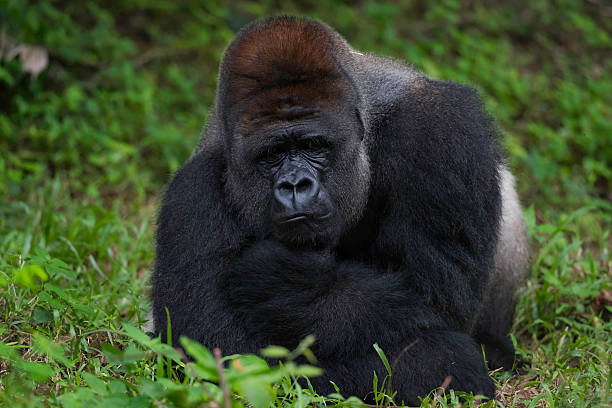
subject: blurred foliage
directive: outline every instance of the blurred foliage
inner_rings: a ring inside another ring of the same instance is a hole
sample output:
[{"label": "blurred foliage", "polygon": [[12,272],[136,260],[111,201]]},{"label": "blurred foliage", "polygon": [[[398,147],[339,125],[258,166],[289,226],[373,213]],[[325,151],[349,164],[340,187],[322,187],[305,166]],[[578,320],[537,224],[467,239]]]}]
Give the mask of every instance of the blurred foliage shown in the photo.
[{"label": "blurred foliage", "polygon": [[72,190],[92,196],[124,192],[143,198],[160,187],[190,154],[214,97],[215,74],[224,48],[243,23],[281,11],[323,19],[346,37],[356,48],[406,60],[430,76],[472,84],[482,92],[488,107],[507,136],[512,163],[517,169],[524,199],[541,207],[561,209],[583,205],[594,199],[610,200],[612,147],[612,19],[606,2],[573,0],[517,2],[489,1],[426,1],[368,2],[306,1],[216,2],[210,1],[34,2],[7,0],[0,10],[5,44],[36,44],[50,52],[50,66],[36,80],[23,71],[17,58],[0,65],[1,108],[7,113],[0,118],[0,146],[5,153],[0,169],[7,184],[2,190],[18,195],[22,179],[33,173],[69,177]]},{"label": "blurred foliage", "polygon": [[[203,371],[189,371],[174,350],[146,337],[135,327],[144,321],[148,308],[148,273],[154,256],[152,239],[156,202],[170,176],[191,155],[214,99],[217,70],[224,49],[240,27],[256,18],[285,13],[319,18],[338,30],[357,49],[405,60],[430,76],[477,86],[504,135],[511,166],[515,171],[533,242],[533,272],[518,306],[515,334],[519,349],[532,363],[528,374],[519,378],[496,373],[505,405],[554,406],[606,406],[612,399],[610,367],[612,307],[605,303],[612,276],[610,255],[612,204],[612,5],[604,0],[534,0],[527,2],[495,0],[302,1],[292,0],[234,1],[158,0],[98,1],[0,0],[0,406],[75,406],[79,405],[183,406],[221,402],[220,389],[201,381],[212,363],[208,352],[193,345],[185,347]],[[354,407],[360,401],[337,394],[323,400],[295,381],[296,367],[265,367],[253,357],[231,357],[229,387],[258,406],[297,406],[335,404]],[[45,69],[36,76],[15,53],[32,46],[49,53]],[[447,400],[431,394],[422,406],[457,406],[460,398],[452,392]],[[381,405],[391,401],[376,384],[373,391]],[[240,364],[249,372],[241,379],[230,382]],[[291,360],[283,350],[271,349],[286,362]],[[384,384],[384,373],[378,373],[377,382]]]}]

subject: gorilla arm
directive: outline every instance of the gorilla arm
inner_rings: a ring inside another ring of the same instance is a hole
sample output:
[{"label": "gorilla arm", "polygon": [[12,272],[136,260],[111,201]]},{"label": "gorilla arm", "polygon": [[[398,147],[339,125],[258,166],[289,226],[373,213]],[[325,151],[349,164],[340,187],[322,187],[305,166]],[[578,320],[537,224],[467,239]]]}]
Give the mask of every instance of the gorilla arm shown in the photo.
[{"label": "gorilla arm", "polygon": [[399,273],[378,270],[355,262],[335,262],[333,254],[327,250],[315,251],[293,250],[275,241],[265,240],[252,244],[230,267],[226,290],[236,311],[246,318],[248,336],[260,343],[280,344],[292,347],[308,334],[314,334],[317,341],[312,351],[323,361],[324,376],[310,380],[321,394],[334,392],[329,380],[335,381],[343,393],[364,397],[363,391],[372,389],[372,371],[376,370],[380,378],[386,371],[372,344],[378,342],[392,362],[398,358],[398,363],[394,368],[394,377],[403,379],[401,383],[393,383],[393,388],[398,391],[398,401],[416,402],[416,395],[422,396],[441,384],[446,376],[453,376],[452,387],[457,390],[477,391],[488,396],[493,397],[494,388],[484,365],[479,346],[466,334],[451,330],[441,317],[421,302],[418,296],[402,284]]},{"label": "gorilla arm", "polygon": [[262,346],[254,343],[243,330],[244,325],[232,311],[220,286],[228,263],[244,242],[244,234],[230,215],[224,203],[221,181],[224,165],[221,154],[206,148],[194,155],[186,165],[177,172],[166,192],[158,222],[156,260],[153,278],[153,311],[155,331],[162,335],[162,340],[166,341],[167,318],[165,308],[169,310],[172,333],[172,345],[178,345],[178,336],[185,336],[200,341],[208,347],[220,347],[224,354],[257,352]]}]

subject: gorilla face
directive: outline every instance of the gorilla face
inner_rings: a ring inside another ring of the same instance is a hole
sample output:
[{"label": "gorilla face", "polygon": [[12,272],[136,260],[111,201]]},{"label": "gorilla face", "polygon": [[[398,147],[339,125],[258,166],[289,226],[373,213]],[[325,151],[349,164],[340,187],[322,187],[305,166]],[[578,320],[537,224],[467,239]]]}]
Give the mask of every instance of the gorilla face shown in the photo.
[{"label": "gorilla face", "polygon": [[[228,172],[228,192],[231,202],[240,204],[238,209],[247,225],[251,225],[256,235],[267,234],[293,246],[328,247],[334,245],[342,235],[359,217],[366,203],[369,184],[369,167],[364,149],[358,121],[346,115],[336,115],[316,109],[305,109],[301,106],[290,106],[289,110],[294,112],[290,120],[284,120],[277,115],[253,118],[248,125],[238,129],[230,142],[232,155]],[[296,116],[295,110],[303,113]]]}]

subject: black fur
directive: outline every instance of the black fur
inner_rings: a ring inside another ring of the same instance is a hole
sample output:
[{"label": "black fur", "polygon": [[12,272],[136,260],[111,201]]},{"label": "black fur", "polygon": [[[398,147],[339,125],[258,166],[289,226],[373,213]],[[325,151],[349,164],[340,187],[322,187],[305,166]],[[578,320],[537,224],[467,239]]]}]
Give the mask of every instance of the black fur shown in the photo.
[{"label": "black fur", "polygon": [[[494,396],[495,387],[489,378],[480,348],[471,333],[493,265],[499,225],[501,204],[498,167],[502,164],[497,134],[473,88],[430,79],[400,63],[354,52],[340,36],[322,23],[286,17],[255,23],[243,29],[227,50],[221,70],[216,104],[197,152],[176,174],[165,195],[159,218],[156,265],[153,281],[153,309],[156,330],[165,334],[167,307],[170,312],[174,345],[181,334],[228,353],[254,353],[270,343],[294,348],[305,335],[314,334],[317,340],[314,351],[326,375],[312,380],[319,393],[333,392],[329,380],[336,382],[343,393],[364,397],[371,391],[373,369],[382,377],[386,371],[372,346],[377,341],[392,361],[399,357],[392,380],[399,399],[412,402],[442,384],[446,376],[452,376],[451,388]],[[294,126],[314,129],[332,138],[328,163],[317,173],[335,211],[331,221],[310,232],[279,236],[273,221],[272,175],[256,165],[253,156],[273,130],[288,133]],[[512,362],[514,351],[511,346],[490,363]],[[479,325],[478,341],[488,343],[487,329]],[[495,295],[510,298],[511,293],[500,293]],[[508,333],[510,321],[501,330]]]}]

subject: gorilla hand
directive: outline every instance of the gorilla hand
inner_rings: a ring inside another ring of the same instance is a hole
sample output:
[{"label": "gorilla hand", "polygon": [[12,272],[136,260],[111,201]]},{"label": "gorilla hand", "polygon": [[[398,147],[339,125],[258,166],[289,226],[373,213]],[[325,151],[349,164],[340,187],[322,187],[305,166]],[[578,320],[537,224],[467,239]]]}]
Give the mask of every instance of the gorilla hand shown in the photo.
[{"label": "gorilla hand", "polygon": [[336,281],[332,250],[292,249],[277,241],[271,240],[257,241],[231,263],[226,283],[226,289],[230,300],[246,318],[249,322],[247,329],[252,329],[252,335],[276,344],[296,343],[308,334],[314,316],[311,305],[323,296]]}]

